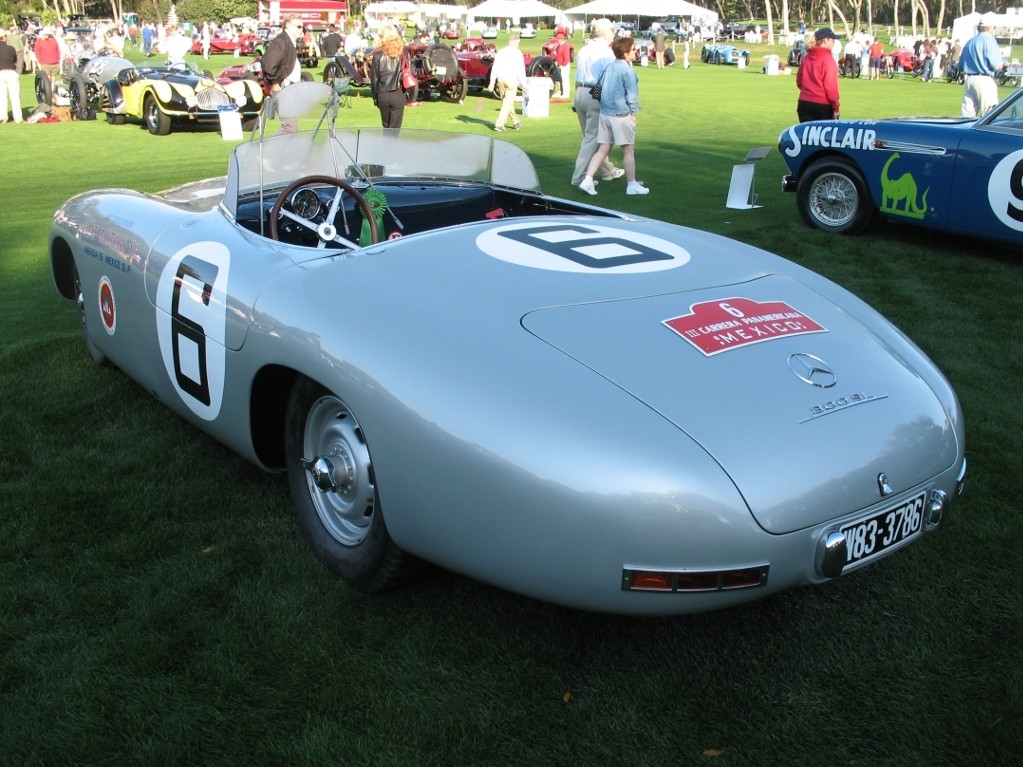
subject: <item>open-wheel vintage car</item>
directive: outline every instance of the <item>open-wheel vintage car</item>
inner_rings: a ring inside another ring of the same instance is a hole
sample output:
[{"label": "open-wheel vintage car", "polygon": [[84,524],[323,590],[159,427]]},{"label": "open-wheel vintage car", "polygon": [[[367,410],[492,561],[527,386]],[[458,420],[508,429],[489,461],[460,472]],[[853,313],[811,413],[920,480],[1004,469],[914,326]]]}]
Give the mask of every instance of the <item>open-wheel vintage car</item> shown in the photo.
[{"label": "open-wheel vintage car", "polygon": [[168,67],[130,67],[121,70],[101,87],[100,106],[111,124],[123,124],[127,118],[142,119],[152,135],[165,135],[170,133],[174,125],[197,124],[220,124],[220,111],[232,109],[240,112],[243,130],[249,130],[255,125],[264,97],[264,92],[259,82],[244,78],[222,84],[213,79],[211,73],[199,73],[185,65],[175,65]]},{"label": "open-wheel vintage car", "polygon": [[[469,90],[482,90],[488,87],[496,49],[495,45],[480,38],[467,38],[453,49],[459,66],[468,83]],[[524,56],[527,77],[548,77],[552,79],[556,90],[561,81],[561,72],[553,58],[547,55],[535,56],[525,52]]]},{"label": "open-wheel vintage car", "polygon": [[405,55],[409,57],[412,71],[417,81],[417,86],[406,93],[409,102],[429,99],[436,96],[445,101],[457,103],[462,101],[467,93],[468,81],[461,71],[455,53],[451,47],[442,43],[423,44],[417,43],[406,45]]},{"label": "open-wheel vintage car", "polygon": [[323,83],[298,83],[274,98],[281,117],[297,117],[316,104],[321,115],[293,134],[263,135],[266,123],[232,151],[226,174],[153,195],[111,188],[73,196],[54,215],[48,251],[56,288],[74,306],[87,351],[93,360],[118,368],[166,407],[261,468],[286,474],[298,520],[317,557],[355,588],[371,592],[397,585],[423,560],[531,597],[589,610],[634,614],[675,614],[723,608],[858,571],[941,528],[965,479],[964,417],[950,384],[917,346],[869,306],[833,282],[780,257],[717,235],[542,194],[533,164],[520,148],[487,135],[336,127],[337,95]]},{"label": "open-wheel vintage car", "polygon": [[[460,69],[454,49],[442,43],[405,45],[405,53],[416,81],[416,86],[405,90],[406,100],[411,103],[436,97],[444,101],[459,103],[465,96],[468,89],[468,80]],[[345,87],[370,87],[372,52],[352,57],[340,53],[328,62],[323,73],[323,82],[339,88],[342,81]]]},{"label": "open-wheel vintage car", "polygon": [[[241,80],[245,80],[257,83],[265,96],[270,96],[271,90],[267,84],[263,75],[259,56],[249,62],[225,67],[215,79],[218,84],[225,85]],[[310,81],[314,79],[312,74],[307,72],[301,72],[300,77],[301,81]]]},{"label": "open-wheel vintage car", "polygon": [[98,102],[103,84],[114,78],[124,69],[134,67],[132,61],[103,52],[97,53],[88,48],[72,56],[66,56],[62,59],[59,76],[52,85],[49,77],[41,70],[36,73],[34,86],[37,104],[49,106],[61,99],[68,104],[72,114],[78,119],[84,119]]}]

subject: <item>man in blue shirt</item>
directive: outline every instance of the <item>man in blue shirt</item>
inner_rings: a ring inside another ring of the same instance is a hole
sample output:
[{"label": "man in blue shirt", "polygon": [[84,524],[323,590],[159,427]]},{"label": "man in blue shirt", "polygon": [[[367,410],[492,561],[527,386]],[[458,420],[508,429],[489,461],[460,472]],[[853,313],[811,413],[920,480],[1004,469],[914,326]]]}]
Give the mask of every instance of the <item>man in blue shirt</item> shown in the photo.
[{"label": "man in blue shirt", "polygon": [[982,21],[978,25],[978,33],[965,44],[959,59],[959,66],[965,76],[961,113],[963,117],[980,117],[992,109],[999,101],[995,75],[1005,67],[1002,55],[988,25]]}]

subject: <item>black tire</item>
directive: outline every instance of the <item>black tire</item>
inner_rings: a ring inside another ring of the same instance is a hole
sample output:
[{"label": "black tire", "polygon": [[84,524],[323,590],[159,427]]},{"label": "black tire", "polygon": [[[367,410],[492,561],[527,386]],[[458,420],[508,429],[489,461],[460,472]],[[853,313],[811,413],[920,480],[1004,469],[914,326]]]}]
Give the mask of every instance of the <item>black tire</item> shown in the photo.
[{"label": "black tire", "polygon": [[326,84],[333,86],[335,80],[346,76],[340,65],[332,60],[326,65],[322,75],[322,81]]},{"label": "black tire", "polygon": [[75,264],[73,273],[75,297],[79,312],[80,326],[83,343],[92,361],[100,366],[112,367],[112,364],[98,348],[90,338],[85,307],[86,299],[77,267]]},{"label": "black tire", "polygon": [[308,72],[302,72],[300,75],[300,81],[307,82],[313,82],[314,78],[312,74]]},{"label": "black tire", "polygon": [[468,87],[468,81],[464,78],[460,78],[459,80],[442,85],[440,91],[440,96],[443,101],[454,103],[462,103],[467,93]]},{"label": "black tire", "polygon": [[802,218],[807,225],[832,233],[852,235],[861,232],[871,221],[876,211],[868,187],[859,171],[848,161],[838,158],[825,158],[814,163],[804,172],[797,185],[797,207]]},{"label": "black tire", "polygon": [[83,75],[76,71],[72,76],[68,84],[68,88],[71,112],[77,119],[83,119],[86,115],[90,107],[87,84]]},{"label": "black tire", "polygon": [[124,114],[119,114],[111,112],[106,112],[106,118],[108,123],[114,125],[122,125],[126,122],[126,118]]},{"label": "black tire", "polygon": [[37,102],[37,104],[49,106],[52,105],[52,84],[47,74],[41,70],[36,73],[34,81],[34,86]]},{"label": "black tire", "polygon": [[554,59],[548,56],[538,56],[532,60],[526,70],[527,77],[549,77],[556,83],[561,83],[561,71]]},{"label": "black tire", "polygon": [[242,131],[245,133],[251,133],[256,128],[258,121],[258,116],[252,116],[254,117],[242,118],[241,125]]},{"label": "black tire", "polygon": [[151,93],[147,93],[143,100],[143,114],[146,125],[150,133],[154,135],[168,135],[171,130],[171,120],[170,116],[163,112],[159,105],[157,98]]},{"label": "black tire", "polygon": [[388,532],[380,504],[366,437],[354,414],[340,399],[315,382],[303,377],[293,385],[287,405],[285,443],[288,482],[299,522],[317,558],[354,588],[369,593],[384,591],[398,583],[408,570],[413,560],[394,543]]}]

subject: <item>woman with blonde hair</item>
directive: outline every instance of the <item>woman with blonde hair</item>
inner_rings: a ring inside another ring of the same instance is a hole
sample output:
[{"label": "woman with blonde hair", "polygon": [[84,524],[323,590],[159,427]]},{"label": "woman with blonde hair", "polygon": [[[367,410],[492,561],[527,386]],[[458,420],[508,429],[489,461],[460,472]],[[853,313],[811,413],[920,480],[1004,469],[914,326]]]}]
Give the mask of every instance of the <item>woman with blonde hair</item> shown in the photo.
[{"label": "woman with blonde hair", "polygon": [[403,39],[393,25],[385,25],[380,32],[380,44],[372,55],[370,84],[374,103],[380,111],[382,126],[386,128],[401,128],[406,99],[402,84],[402,70],[405,59],[405,48]]}]

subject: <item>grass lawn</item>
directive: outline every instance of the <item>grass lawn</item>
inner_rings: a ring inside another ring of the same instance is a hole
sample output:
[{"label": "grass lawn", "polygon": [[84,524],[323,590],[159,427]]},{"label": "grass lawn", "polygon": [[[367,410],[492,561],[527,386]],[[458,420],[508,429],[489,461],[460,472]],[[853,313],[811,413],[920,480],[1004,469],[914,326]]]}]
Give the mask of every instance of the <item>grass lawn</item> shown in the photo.
[{"label": "grass lawn", "polygon": [[[782,160],[774,151],[756,167],[760,209],[741,212],[724,208],[731,170],[752,147],[771,146],[795,117],[795,77],[759,74],[764,47],[747,70],[702,64],[695,50],[690,70],[641,68],[637,165],[652,194],[626,198],[623,182],[601,184],[595,203],[717,232],[783,255],[829,276],[876,306],[924,348],[954,382],[966,414],[971,477],[944,530],[874,566],[823,587],[794,591],[735,610],[677,619],[627,619],[572,611],[536,602],[434,568],[392,595],[369,597],[352,592],[318,565],[297,527],[283,478],[263,474],[173,415],[118,372],[92,366],[80,342],[75,308],[59,299],[50,279],[46,242],[52,213],[69,195],[116,185],[150,192],[224,172],[231,143],[200,129],[154,138],[141,125],[94,122],[1,126],[0,321],[0,765],[242,764],[423,765],[993,765],[1015,763],[1023,738],[1020,519],[1021,358],[1023,273],[1017,249],[878,222],[858,239],[825,236],[800,224],[793,196],[781,193]],[[841,82],[843,117],[866,119],[899,114],[957,115],[961,89],[953,84],[897,80]],[[547,119],[526,119],[523,130],[502,135],[530,153],[547,193],[580,199],[568,182],[580,135],[569,104],[555,102]],[[461,105],[432,103],[406,110],[405,126],[489,134],[499,102],[473,93]],[[379,125],[371,100],[363,96],[340,116],[345,125]],[[234,62],[211,60],[213,71]]]}]

